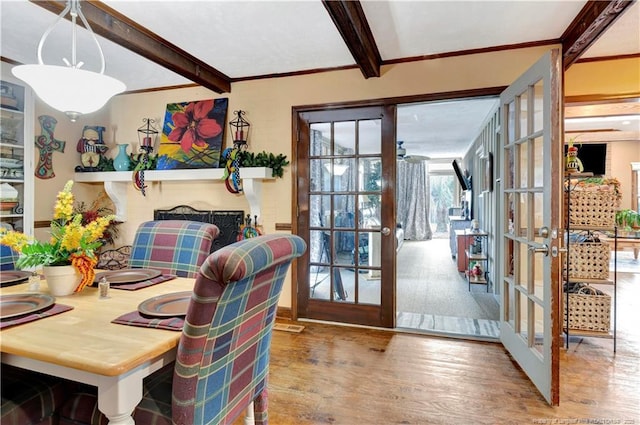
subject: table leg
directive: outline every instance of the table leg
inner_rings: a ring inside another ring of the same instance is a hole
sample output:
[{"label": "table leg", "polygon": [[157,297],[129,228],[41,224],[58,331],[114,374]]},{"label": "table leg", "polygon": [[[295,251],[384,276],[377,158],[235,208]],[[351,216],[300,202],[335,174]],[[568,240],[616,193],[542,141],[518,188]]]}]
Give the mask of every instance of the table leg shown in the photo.
[{"label": "table leg", "polygon": [[634,259],[637,260],[640,252],[640,248],[635,248],[633,249],[634,253]]},{"label": "table leg", "polygon": [[132,417],[133,411],[142,399],[143,375],[140,371],[134,371],[131,374],[119,377],[100,377],[98,385],[98,407],[100,411],[106,415],[109,420],[109,425],[134,425],[135,423]]}]

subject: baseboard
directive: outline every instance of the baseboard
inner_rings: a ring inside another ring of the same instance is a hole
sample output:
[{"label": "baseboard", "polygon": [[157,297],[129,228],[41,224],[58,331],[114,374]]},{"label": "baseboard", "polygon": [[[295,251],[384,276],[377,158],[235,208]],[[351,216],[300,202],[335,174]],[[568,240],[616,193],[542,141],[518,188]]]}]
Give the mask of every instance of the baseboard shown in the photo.
[{"label": "baseboard", "polygon": [[277,308],[276,315],[276,319],[292,320],[292,312],[291,308],[287,307],[282,307],[278,306]]}]

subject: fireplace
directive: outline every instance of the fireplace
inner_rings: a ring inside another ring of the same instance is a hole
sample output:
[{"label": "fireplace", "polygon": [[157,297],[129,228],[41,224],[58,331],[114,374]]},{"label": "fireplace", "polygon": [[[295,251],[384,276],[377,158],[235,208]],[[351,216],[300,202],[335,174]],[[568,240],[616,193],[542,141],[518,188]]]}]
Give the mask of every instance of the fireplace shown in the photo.
[{"label": "fireplace", "polygon": [[213,242],[211,252],[215,251],[226,245],[236,242],[244,216],[244,211],[240,210],[232,211],[218,211],[214,210],[210,211],[202,210],[198,210],[186,205],[181,205],[170,209],[164,210],[154,210],[154,220],[188,220],[202,222],[211,223],[217,226],[220,232],[218,236]]}]

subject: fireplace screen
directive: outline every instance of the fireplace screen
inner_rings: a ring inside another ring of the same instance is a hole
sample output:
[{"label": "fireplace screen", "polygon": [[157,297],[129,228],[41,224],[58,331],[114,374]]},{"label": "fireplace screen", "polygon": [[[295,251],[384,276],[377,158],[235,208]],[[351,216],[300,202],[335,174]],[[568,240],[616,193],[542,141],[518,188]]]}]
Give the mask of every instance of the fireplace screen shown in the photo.
[{"label": "fireplace screen", "polygon": [[236,211],[212,211],[198,210],[186,205],[182,205],[166,210],[154,210],[154,220],[188,220],[202,222],[211,223],[217,226],[220,232],[218,237],[214,240],[210,251],[213,252],[224,246],[228,245],[237,241],[239,231],[244,215],[244,211],[240,210]]}]

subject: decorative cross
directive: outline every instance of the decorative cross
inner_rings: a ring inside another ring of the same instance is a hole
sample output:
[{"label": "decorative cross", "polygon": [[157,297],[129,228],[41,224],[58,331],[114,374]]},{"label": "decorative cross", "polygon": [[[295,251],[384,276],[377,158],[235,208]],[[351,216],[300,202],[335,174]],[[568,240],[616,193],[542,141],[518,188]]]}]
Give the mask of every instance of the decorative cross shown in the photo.
[{"label": "decorative cross", "polygon": [[54,138],[54,132],[57,121],[53,116],[43,115],[38,117],[43,133],[35,138],[35,144],[39,149],[39,159],[37,167],[36,166],[35,176],[42,179],[49,179],[55,177],[52,162],[52,155],[54,151],[56,151],[64,153],[64,150],[66,142]]}]

